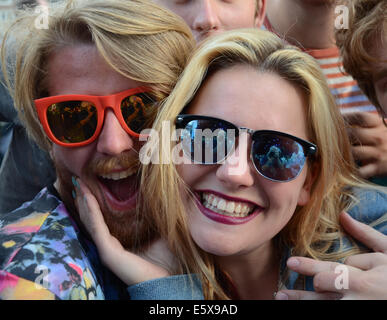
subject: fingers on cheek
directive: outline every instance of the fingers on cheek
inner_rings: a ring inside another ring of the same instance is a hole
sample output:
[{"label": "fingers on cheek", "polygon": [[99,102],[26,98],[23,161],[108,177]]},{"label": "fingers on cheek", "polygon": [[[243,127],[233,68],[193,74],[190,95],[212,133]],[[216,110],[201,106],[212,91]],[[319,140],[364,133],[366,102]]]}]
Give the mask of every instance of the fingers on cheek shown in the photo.
[{"label": "fingers on cheek", "polygon": [[88,222],[89,218],[89,207],[87,199],[87,196],[80,192],[78,188],[77,196],[75,200],[75,203],[78,210],[78,212],[82,221],[84,222]]},{"label": "fingers on cheek", "polygon": [[80,193],[80,200],[85,209],[89,209],[90,205],[89,207],[89,201],[92,201],[87,199],[90,197],[86,194],[84,194]]},{"label": "fingers on cheek", "polygon": [[84,203],[83,202],[83,198],[80,194],[79,190],[80,189],[76,190],[76,196],[74,201],[75,205],[79,212],[83,207]]}]

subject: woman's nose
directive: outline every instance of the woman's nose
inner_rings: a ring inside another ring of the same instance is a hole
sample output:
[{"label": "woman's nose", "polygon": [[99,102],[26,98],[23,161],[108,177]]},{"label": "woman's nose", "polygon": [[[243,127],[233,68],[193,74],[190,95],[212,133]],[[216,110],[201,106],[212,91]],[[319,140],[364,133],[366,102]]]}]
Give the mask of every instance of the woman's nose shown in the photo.
[{"label": "woman's nose", "polygon": [[247,134],[241,134],[239,137],[239,142],[235,149],[233,153],[229,155],[222,165],[221,164],[217,170],[216,175],[223,183],[227,184],[230,188],[248,187],[252,186],[255,182],[255,176],[254,168],[252,168],[250,159],[248,151],[249,135]]}]

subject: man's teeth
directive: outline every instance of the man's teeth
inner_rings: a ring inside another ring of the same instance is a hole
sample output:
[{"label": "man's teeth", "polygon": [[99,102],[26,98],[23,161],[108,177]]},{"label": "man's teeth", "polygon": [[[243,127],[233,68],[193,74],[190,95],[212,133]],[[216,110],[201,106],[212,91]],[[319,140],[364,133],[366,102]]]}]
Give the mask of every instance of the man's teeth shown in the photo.
[{"label": "man's teeth", "polygon": [[100,178],[101,177],[105,179],[109,179],[116,180],[124,179],[134,174],[136,171],[131,168],[125,171],[108,173],[106,174],[100,174]]},{"label": "man's teeth", "polygon": [[207,208],[217,213],[229,216],[240,217],[246,217],[254,210],[255,206],[244,202],[238,202],[226,200],[209,193],[202,193],[202,204]]}]

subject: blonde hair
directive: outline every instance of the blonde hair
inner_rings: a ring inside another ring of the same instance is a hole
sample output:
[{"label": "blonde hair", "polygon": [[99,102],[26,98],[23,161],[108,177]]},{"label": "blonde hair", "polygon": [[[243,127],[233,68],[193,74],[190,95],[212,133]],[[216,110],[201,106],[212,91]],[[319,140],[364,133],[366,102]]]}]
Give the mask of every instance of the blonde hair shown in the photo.
[{"label": "blonde hair", "polygon": [[375,89],[372,82],[371,68],[374,63],[379,62],[368,51],[379,43],[383,43],[383,41],[387,41],[387,2],[378,0],[354,0],[348,2],[350,15],[348,28],[336,30],[336,42],[341,52],[344,69],[356,79],[360,87],[382,114],[387,117],[386,112],[383,112],[376,95]]},{"label": "blonde hair", "polygon": [[[19,17],[6,34],[2,47],[2,61],[7,83],[10,88],[19,116],[25,125],[30,136],[44,149],[49,150],[51,145],[43,131],[38,119],[33,100],[48,95],[46,82],[47,58],[55,51],[67,46],[75,46],[81,44],[93,44],[106,62],[116,71],[126,77],[148,84],[157,99],[163,99],[170,93],[190,54],[196,44],[189,29],[180,17],[146,0],[70,0],[60,2],[49,7],[48,28],[36,28],[35,23],[40,14],[30,9],[19,13]],[[12,57],[16,51],[16,60]]]},{"label": "blonde hair", "polygon": [[[211,72],[238,64],[250,65],[259,72],[268,72],[276,74],[302,89],[308,99],[307,120],[309,139],[317,145],[319,151],[314,163],[316,175],[311,191],[311,198],[308,204],[303,207],[298,207],[289,223],[276,238],[279,246],[293,248],[293,254],[320,259],[336,260],[359,251],[356,246],[351,252],[328,253],[335,240],[340,239],[342,235],[338,220],[338,214],[353,205],[353,196],[348,186],[366,186],[356,175],[349,142],[343,120],[327,85],[324,75],[312,57],[295,47],[289,45],[270,32],[252,29],[229,31],[205,41],[194,54],[176,86],[160,110],[154,126],[160,136],[159,147],[160,158],[166,153],[170,153],[174,146],[170,143],[171,137],[162,135],[163,121],[170,121],[173,133],[175,118],[194,97],[197,91]],[[190,192],[180,177],[174,165],[171,163],[159,165],[144,165],[141,188],[142,204],[147,212],[154,215],[153,219],[159,228],[162,235],[168,239],[177,256],[181,258],[180,272],[194,272],[200,274],[206,299],[221,298],[230,298],[229,292],[217,282],[217,271],[212,256],[205,253],[193,243],[188,230],[182,197]]]}]

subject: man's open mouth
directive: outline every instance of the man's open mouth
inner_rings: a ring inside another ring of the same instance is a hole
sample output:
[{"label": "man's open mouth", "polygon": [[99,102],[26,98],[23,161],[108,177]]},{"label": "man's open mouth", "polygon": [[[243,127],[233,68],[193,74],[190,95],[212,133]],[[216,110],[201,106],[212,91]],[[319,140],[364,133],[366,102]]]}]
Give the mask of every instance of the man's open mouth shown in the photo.
[{"label": "man's open mouth", "polygon": [[109,173],[101,174],[98,177],[99,182],[105,196],[105,198],[113,209],[118,210],[127,210],[135,207],[136,200],[138,187],[138,173],[136,169],[131,168],[126,170],[117,171]]}]

